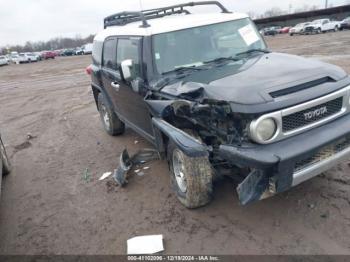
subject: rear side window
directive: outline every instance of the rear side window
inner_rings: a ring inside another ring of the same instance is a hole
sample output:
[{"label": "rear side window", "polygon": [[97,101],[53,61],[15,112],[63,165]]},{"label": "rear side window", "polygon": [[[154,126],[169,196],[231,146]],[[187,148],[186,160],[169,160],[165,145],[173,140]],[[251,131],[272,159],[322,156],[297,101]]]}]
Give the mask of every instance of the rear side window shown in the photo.
[{"label": "rear side window", "polygon": [[103,66],[110,69],[117,70],[117,64],[116,60],[117,52],[116,54],[117,44],[117,40],[115,39],[107,39],[104,44],[103,53]]},{"label": "rear side window", "polygon": [[94,41],[93,45],[92,56],[93,63],[96,65],[101,65],[102,56],[102,52],[103,42],[99,41]]}]

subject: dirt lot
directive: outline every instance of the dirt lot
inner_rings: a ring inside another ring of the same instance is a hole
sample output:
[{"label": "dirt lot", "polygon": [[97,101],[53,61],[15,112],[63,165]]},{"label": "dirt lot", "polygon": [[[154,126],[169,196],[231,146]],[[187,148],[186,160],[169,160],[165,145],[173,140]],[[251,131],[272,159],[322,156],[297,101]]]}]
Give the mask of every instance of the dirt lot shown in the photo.
[{"label": "dirt lot", "polygon": [[[167,165],[163,160],[150,163],[151,168],[143,177],[133,176],[127,188],[123,189],[112,186],[108,181],[97,181],[102,173],[113,170],[117,166],[119,153],[126,147],[132,152],[150,145],[129,129],[124,136],[114,138],[107,135],[102,128],[89,86],[89,79],[83,69],[90,63],[90,57],[61,58],[39,63],[0,68],[0,128],[14,166],[14,172],[4,179],[0,210],[0,254],[126,254],[126,240],[136,235],[151,234],[164,234],[166,254],[350,254],[350,161],[281,195],[244,207],[239,206],[233,183],[227,179],[215,185],[215,198],[209,206],[190,211],[180,205],[170,187]],[[350,74],[350,31],[313,36],[280,36],[267,38],[267,42],[272,50],[314,57],[342,66]],[[85,169],[89,169],[90,179],[84,176]],[[27,142],[27,136],[29,132],[34,138]]]}]

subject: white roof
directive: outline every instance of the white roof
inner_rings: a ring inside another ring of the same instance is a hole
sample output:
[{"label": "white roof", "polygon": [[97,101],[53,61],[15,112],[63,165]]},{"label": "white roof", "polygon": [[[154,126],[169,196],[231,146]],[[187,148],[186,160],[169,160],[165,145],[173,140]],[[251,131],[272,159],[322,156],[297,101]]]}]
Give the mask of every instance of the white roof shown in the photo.
[{"label": "white roof", "polygon": [[145,28],[139,27],[143,24],[141,21],[135,22],[122,26],[113,26],[109,27],[101,32],[95,36],[95,41],[104,41],[105,38],[109,36],[116,35],[148,36],[168,32],[175,31],[183,29],[197,27],[212,24],[236,20],[249,17],[248,15],[240,13],[209,13],[205,14],[174,15],[161,18],[146,20],[150,27]]}]

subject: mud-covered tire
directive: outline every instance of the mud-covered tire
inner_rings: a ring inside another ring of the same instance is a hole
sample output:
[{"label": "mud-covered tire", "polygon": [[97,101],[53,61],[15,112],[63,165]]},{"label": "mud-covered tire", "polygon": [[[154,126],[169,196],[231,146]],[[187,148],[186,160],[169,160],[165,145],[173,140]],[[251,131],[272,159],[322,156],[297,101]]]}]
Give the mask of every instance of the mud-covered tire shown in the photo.
[{"label": "mud-covered tire", "polygon": [[123,134],[125,131],[125,126],[124,124],[113,111],[109,104],[104,97],[102,93],[101,92],[98,96],[98,108],[103,126],[107,133],[112,136],[117,136]]},{"label": "mud-covered tire", "polygon": [[[170,141],[168,145],[167,151],[167,155],[171,174],[171,180],[173,188],[180,202],[186,207],[192,209],[201,207],[207,204],[211,201],[212,197],[213,189],[213,171],[209,161],[207,157],[190,157],[184,154],[174,143]],[[186,191],[182,190],[176,178],[174,163],[175,156],[181,159],[183,166],[183,174],[185,178],[186,182]]]},{"label": "mud-covered tire", "polygon": [[4,146],[0,138],[0,160],[1,162],[0,167],[2,170],[2,175],[6,175],[10,173],[12,169],[12,167],[8,157]]}]

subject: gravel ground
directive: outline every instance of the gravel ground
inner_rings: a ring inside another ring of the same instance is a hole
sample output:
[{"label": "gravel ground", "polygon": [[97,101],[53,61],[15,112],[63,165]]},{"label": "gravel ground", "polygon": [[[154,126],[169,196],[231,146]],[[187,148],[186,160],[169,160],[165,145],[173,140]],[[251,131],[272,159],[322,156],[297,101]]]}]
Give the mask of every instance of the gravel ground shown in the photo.
[{"label": "gravel ground", "polygon": [[[133,176],[126,188],[117,188],[109,181],[97,181],[105,171],[112,171],[117,165],[119,155],[126,146],[131,153],[150,145],[130,129],[122,137],[109,137],[102,128],[89,86],[89,79],[83,69],[91,62],[88,56],[64,58],[19,66],[13,65],[0,68],[0,125],[2,134],[14,166],[13,174],[4,178],[0,207],[0,254],[126,254],[126,239],[137,235],[152,234],[164,234],[166,254],[350,254],[350,161],[285,193],[245,207],[240,207],[232,182],[226,179],[217,183],[213,202],[209,206],[196,210],[187,210],[177,200],[171,189],[166,161],[156,161],[149,164],[144,176]],[[275,51],[297,54],[330,62],[341,66],[350,74],[350,31],[310,36],[300,36],[290,37],[286,35],[266,38],[269,45]],[[28,132],[33,139],[27,140]]]}]

